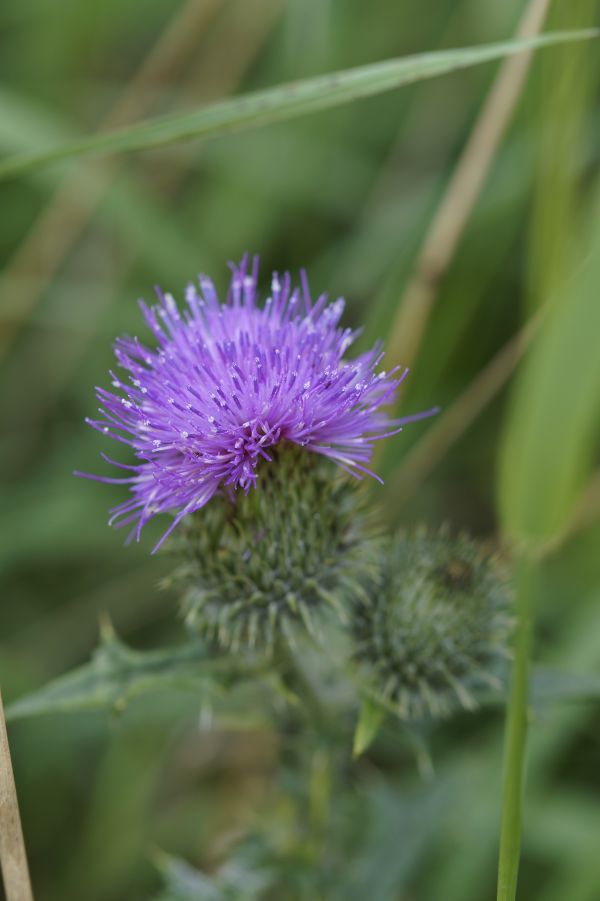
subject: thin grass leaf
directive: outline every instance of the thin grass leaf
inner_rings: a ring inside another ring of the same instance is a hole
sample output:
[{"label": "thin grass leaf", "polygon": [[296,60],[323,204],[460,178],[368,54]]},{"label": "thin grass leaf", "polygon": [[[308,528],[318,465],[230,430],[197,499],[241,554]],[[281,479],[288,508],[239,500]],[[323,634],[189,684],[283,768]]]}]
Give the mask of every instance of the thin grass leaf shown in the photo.
[{"label": "thin grass leaf", "polygon": [[547,313],[524,365],[509,414],[500,460],[499,499],[506,531],[514,538],[543,543],[554,537],[567,521],[592,465],[594,445],[600,423],[598,400],[600,396],[600,355],[598,351],[598,335],[600,331],[600,305],[598,301],[598,285],[600,281],[600,188],[599,184],[584,237],[578,242],[578,251],[584,259],[572,278],[562,286],[548,306]]},{"label": "thin grass leaf", "polygon": [[224,133],[276,123],[330,108],[361,98],[368,97],[425,79],[501,58],[530,49],[597,37],[600,33],[597,28],[548,33],[528,40],[501,42],[487,45],[438,51],[390,60],[279,86],[221,102],[187,113],[153,119],[107,133],[84,138],[44,152],[9,157],[0,166],[0,180],[37,169],[47,164],[75,157],[146,150],[195,139],[215,137]]}]

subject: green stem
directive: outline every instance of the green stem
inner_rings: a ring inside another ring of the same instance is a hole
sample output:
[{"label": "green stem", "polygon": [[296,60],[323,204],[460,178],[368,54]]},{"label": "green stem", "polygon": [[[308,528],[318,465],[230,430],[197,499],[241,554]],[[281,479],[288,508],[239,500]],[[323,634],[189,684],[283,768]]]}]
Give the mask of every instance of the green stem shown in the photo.
[{"label": "green stem", "polygon": [[294,651],[285,637],[281,636],[277,642],[274,657],[275,662],[283,685],[297,701],[316,729],[327,729],[330,720],[318,695],[298,662]]},{"label": "green stem", "polygon": [[512,671],[510,696],[508,701],[504,761],[504,775],[497,892],[497,901],[514,901],[516,894],[520,854],[522,819],[522,802],[525,766],[525,749],[526,745],[529,665],[532,631],[532,604],[535,563],[532,558],[525,555],[519,561],[517,567],[517,623],[515,637],[515,654]]}]

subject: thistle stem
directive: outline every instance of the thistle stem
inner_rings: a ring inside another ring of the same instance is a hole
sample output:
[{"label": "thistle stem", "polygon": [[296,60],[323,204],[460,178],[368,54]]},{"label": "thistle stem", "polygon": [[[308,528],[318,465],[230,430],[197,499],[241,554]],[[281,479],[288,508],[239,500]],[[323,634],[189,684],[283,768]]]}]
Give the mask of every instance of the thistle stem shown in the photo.
[{"label": "thistle stem", "polygon": [[514,901],[516,895],[521,843],[522,817],[522,803],[525,767],[525,750],[526,746],[529,663],[532,633],[532,601],[534,590],[535,564],[531,557],[523,555],[517,564],[517,623],[515,637],[515,653],[511,678],[511,686],[507,712],[504,758],[504,774],[497,893],[497,901]]},{"label": "thistle stem", "polygon": [[33,901],[32,892],[18,805],[1,694],[0,692],[0,861],[6,897],[7,901]]},{"label": "thistle stem", "polygon": [[285,687],[302,705],[316,727],[327,726],[329,719],[315,690],[306,676],[296,658],[294,651],[285,638],[281,638],[277,644],[275,658],[282,682]]}]

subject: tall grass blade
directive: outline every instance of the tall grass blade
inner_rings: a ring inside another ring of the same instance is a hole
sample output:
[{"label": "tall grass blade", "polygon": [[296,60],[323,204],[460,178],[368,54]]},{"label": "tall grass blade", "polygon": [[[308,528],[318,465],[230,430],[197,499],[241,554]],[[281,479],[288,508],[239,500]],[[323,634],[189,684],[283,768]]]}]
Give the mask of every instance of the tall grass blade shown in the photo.
[{"label": "tall grass blade", "polygon": [[548,33],[528,40],[500,42],[481,46],[438,51],[390,60],[279,86],[221,102],[187,113],[153,119],[101,135],[84,138],[44,152],[11,157],[0,164],[0,180],[30,171],[50,163],[81,156],[140,151],[195,139],[215,137],[233,131],[266,125],[298,117],[387,91],[428,78],[498,59],[534,48],[597,37],[600,33],[597,28]]}]

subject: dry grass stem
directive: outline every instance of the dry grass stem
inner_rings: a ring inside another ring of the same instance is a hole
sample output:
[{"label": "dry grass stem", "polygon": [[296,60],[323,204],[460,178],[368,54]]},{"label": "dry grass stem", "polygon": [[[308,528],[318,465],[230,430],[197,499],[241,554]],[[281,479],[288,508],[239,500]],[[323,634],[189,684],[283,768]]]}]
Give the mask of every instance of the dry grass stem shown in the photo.
[{"label": "dry grass stem", "polygon": [[7,901],[33,901],[31,886],[12,767],[1,693],[0,694],[0,861],[6,897]]},{"label": "dry grass stem", "polygon": [[[417,355],[436,297],[440,281],[448,269],[467,224],[520,95],[533,54],[528,52],[507,59],[503,64],[461,156],[427,234],[412,275],[399,304],[391,327],[386,356],[393,364],[400,363],[404,366],[411,366]],[[531,0],[517,29],[516,38],[534,37],[542,28],[549,6],[549,0]]]},{"label": "dry grass stem", "polygon": [[424,436],[410,451],[390,485],[390,494],[393,502],[388,508],[395,510],[413,495],[419,486],[506,383],[529,345],[542,319],[541,310],[518,334],[509,340],[477,376],[456,401],[431,424]]}]

